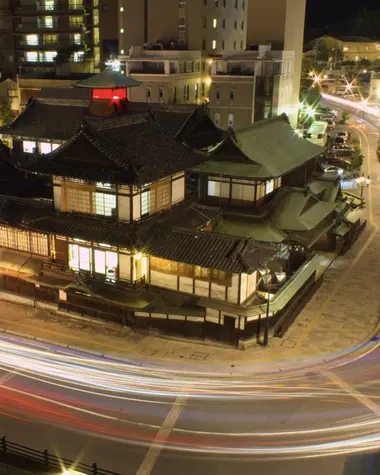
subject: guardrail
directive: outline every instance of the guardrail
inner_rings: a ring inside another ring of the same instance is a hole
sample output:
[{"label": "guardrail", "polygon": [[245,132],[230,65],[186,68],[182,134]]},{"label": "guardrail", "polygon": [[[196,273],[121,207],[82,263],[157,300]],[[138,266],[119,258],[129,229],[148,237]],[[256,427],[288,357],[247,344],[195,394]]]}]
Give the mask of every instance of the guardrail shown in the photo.
[{"label": "guardrail", "polygon": [[56,455],[49,453],[47,449],[40,451],[10,441],[3,435],[0,440],[0,462],[11,466],[15,466],[20,468],[33,470],[32,474],[39,470],[42,472],[58,473],[63,474],[66,470],[69,474],[71,469],[74,473],[79,472],[85,475],[119,475],[117,473],[101,469],[94,463],[90,465],[85,464],[58,457]]}]

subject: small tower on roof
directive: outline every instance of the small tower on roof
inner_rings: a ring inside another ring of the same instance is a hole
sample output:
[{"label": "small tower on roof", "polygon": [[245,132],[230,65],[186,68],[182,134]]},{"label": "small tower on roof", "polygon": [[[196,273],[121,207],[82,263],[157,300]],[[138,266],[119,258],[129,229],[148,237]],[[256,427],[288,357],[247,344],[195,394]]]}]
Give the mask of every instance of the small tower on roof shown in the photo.
[{"label": "small tower on roof", "polygon": [[122,115],[127,110],[128,98],[128,88],[136,87],[142,84],[138,81],[113,70],[106,70],[89,78],[76,83],[76,87],[91,89],[91,103],[89,111],[91,115],[103,117],[117,115]]}]

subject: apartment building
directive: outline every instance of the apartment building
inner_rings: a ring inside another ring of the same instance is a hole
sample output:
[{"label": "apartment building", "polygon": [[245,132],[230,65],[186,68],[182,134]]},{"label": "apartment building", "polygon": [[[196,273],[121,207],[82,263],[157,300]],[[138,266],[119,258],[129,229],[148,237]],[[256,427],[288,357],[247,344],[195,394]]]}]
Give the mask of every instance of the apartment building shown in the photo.
[{"label": "apartment building", "polygon": [[306,0],[265,0],[265,2],[256,0],[250,0],[248,4],[247,23],[247,44],[255,44],[268,41],[286,51],[294,51],[293,93],[292,110],[290,116],[293,125],[295,125],[297,114],[297,106],[299,102],[300,86],[302,67],[302,57],[304,37],[305,16],[306,8]]},{"label": "apartment building", "polygon": [[277,116],[283,113],[290,114],[292,106],[294,55],[293,51],[271,51],[271,45],[260,45],[257,51],[232,52],[214,60],[211,69],[211,84],[209,98],[210,115],[216,125],[224,129],[231,128],[242,128],[263,119]]},{"label": "apartment building", "polygon": [[84,73],[91,73],[99,70],[101,58],[101,45],[99,11],[99,0],[12,0],[7,2],[2,0],[0,16],[0,28],[2,36],[7,38],[7,47],[2,42],[2,62],[4,62],[4,72],[44,73],[48,72],[61,74]]},{"label": "apartment building", "polygon": [[149,43],[162,43],[166,48],[179,49],[199,50],[208,54],[220,54],[224,51],[244,50],[246,46],[247,12],[247,0],[142,0],[138,2],[134,0],[119,0],[119,45],[121,54],[127,53],[131,46]]}]

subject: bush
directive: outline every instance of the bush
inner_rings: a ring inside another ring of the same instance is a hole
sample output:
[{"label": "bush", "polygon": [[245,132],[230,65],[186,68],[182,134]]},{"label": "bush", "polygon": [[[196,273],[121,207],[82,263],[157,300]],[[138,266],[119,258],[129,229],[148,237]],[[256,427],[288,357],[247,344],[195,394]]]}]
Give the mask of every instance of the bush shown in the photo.
[{"label": "bush", "polygon": [[341,123],[343,124],[347,124],[348,120],[349,122],[350,117],[350,113],[346,111],[343,111],[342,116]]},{"label": "bush", "polygon": [[351,172],[360,171],[361,168],[364,162],[364,156],[359,146],[357,144],[355,147],[355,154],[350,164],[349,168]]}]

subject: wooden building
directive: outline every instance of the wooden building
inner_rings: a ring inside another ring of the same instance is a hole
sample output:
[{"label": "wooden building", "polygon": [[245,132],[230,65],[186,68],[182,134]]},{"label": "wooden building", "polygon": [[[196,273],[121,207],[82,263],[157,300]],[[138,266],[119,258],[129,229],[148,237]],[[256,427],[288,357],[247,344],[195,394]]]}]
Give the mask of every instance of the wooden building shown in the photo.
[{"label": "wooden building", "polygon": [[[13,147],[9,160],[31,179],[42,179],[52,187],[50,199],[0,195],[0,267],[3,288],[55,303],[59,309],[107,319],[141,328],[200,338],[215,338],[242,348],[249,346],[262,331],[261,322],[267,311],[262,295],[271,297],[270,319],[273,333],[315,283],[318,255],[314,252],[322,242],[332,248],[336,245],[335,235],[347,235],[344,226],[350,229],[348,214],[357,213],[356,223],[361,220],[358,205],[341,194],[338,176],[314,176],[315,161],[323,150],[296,135],[284,116],[261,122],[223,137],[202,108],[148,109],[142,105],[131,108],[125,91],[123,108],[113,107],[114,95],[105,92],[107,87],[116,88],[100,75],[88,84],[88,103],[74,106],[67,97],[82,93],[70,91],[53,106],[32,101],[23,113],[8,127],[0,130],[3,136],[12,137]],[[50,119],[49,140],[60,145],[44,154],[39,146],[28,152],[23,145],[26,140],[48,139],[43,123],[47,115]],[[264,270],[273,277],[270,287],[264,287],[261,276]],[[70,113],[77,118],[68,124]]]}]

